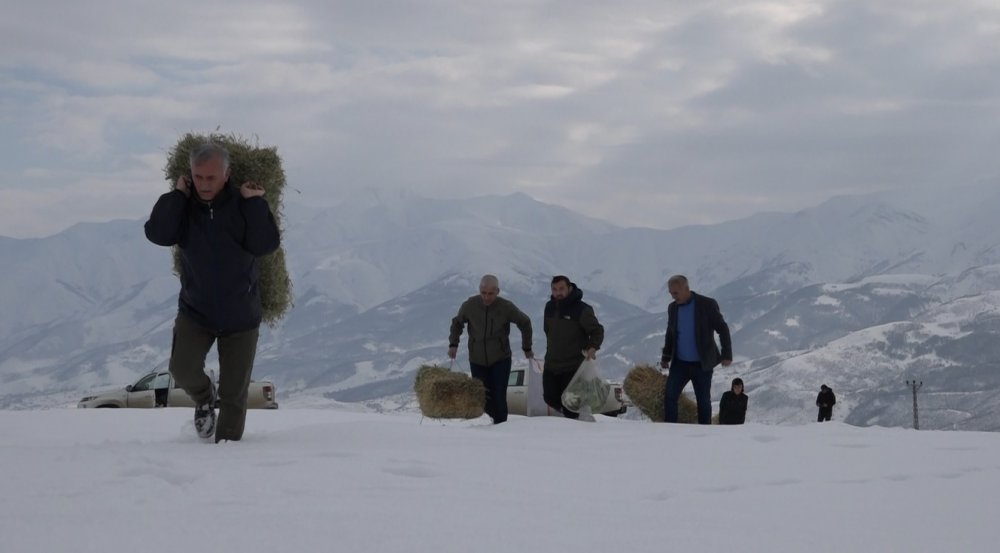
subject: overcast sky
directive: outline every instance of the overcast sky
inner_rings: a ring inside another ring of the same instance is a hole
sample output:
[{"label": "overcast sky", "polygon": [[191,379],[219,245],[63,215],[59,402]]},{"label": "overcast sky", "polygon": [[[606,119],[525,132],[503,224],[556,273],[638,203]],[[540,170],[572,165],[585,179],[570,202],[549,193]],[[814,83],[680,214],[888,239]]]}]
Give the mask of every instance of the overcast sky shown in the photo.
[{"label": "overcast sky", "polygon": [[48,235],[76,222],[144,217],[166,185],[162,173],[167,151],[185,131],[222,131],[254,136],[280,150],[297,201],[315,205],[337,202],[365,187],[404,188],[433,198],[519,192],[617,223],[665,228],[733,219],[761,211],[788,211],[816,204],[832,196],[874,190],[1000,182],[1000,1],[618,1],[594,0],[481,2],[477,0],[228,2],[171,2],[14,0],[4,4],[0,30],[0,235],[23,237]]}]

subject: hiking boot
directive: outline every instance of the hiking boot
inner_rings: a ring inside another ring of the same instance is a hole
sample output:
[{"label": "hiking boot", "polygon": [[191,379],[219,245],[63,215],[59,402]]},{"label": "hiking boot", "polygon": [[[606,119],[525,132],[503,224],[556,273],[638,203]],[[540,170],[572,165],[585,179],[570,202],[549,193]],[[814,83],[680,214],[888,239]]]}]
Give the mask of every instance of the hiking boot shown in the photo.
[{"label": "hiking boot", "polygon": [[216,422],[215,407],[215,389],[213,384],[211,392],[211,396],[208,403],[195,406],[194,425],[199,437],[203,439],[207,439],[212,438],[215,432]]}]

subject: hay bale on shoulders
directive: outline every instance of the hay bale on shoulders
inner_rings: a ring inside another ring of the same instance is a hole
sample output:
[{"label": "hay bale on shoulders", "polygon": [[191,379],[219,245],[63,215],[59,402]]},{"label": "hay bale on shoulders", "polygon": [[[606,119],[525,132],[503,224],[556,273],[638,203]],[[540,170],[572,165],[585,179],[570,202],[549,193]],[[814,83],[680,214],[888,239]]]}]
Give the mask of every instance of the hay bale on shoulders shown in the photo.
[{"label": "hay bale on shoulders", "polygon": [[[657,369],[647,364],[640,364],[630,370],[623,383],[623,388],[625,393],[644,415],[654,422],[661,422],[665,421],[664,396],[667,377]],[[682,423],[697,424],[697,403],[686,394],[682,394],[679,399],[678,408],[678,420]]]},{"label": "hay bale on shoulders", "polygon": [[424,365],[418,369],[414,383],[414,389],[422,415],[431,418],[464,419],[476,419],[484,414],[486,399],[486,390],[481,382],[464,373],[455,372],[443,367]]},{"label": "hay bale on shoulders", "polygon": [[[236,188],[248,181],[262,185],[265,190],[264,198],[268,203],[279,229],[283,230],[282,195],[287,182],[276,147],[262,147],[238,136],[217,133],[206,135],[188,133],[182,137],[169,153],[164,173],[172,190],[179,176],[190,175],[190,152],[199,145],[208,142],[224,147],[230,154],[230,186]],[[284,245],[270,255],[260,258],[260,284],[263,322],[272,326],[282,319],[293,304],[292,285],[286,266]],[[175,273],[180,274],[180,253],[176,246],[173,248]]]}]

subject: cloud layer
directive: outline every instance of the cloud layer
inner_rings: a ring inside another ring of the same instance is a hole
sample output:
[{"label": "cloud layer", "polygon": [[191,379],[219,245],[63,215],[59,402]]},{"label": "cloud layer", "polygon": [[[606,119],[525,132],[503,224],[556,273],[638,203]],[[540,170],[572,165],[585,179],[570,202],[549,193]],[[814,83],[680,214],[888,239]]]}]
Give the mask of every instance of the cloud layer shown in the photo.
[{"label": "cloud layer", "polygon": [[405,188],[434,198],[518,191],[622,224],[668,227],[733,219],[763,210],[794,210],[842,193],[996,181],[1000,172],[1000,64],[1000,6],[991,2],[661,2],[533,1],[325,2],[302,0],[278,5],[250,2],[142,4],[118,0],[53,6],[19,0],[0,19],[0,236],[39,236],[80,221],[143,216],[165,186],[161,171],[167,150],[183,132],[223,130],[257,137],[280,148],[291,183],[308,203],[332,203],[364,187]]}]

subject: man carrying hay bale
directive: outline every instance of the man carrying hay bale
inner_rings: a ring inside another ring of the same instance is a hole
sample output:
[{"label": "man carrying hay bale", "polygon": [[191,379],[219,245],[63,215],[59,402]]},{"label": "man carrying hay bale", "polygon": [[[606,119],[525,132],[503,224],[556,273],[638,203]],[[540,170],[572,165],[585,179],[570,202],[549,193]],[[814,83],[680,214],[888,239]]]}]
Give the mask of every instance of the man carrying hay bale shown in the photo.
[{"label": "man carrying hay bale", "polygon": [[533,359],[532,342],[532,330],[530,318],[509,301],[499,297],[500,289],[497,277],[493,275],[484,275],[481,280],[478,294],[467,299],[460,307],[457,314],[451,321],[448,355],[452,360],[456,358],[460,337],[464,328],[468,328],[470,371],[472,376],[482,382],[486,390],[486,411],[496,425],[505,422],[509,416],[506,397],[512,362],[509,336],[511,323],[515,324],[521,333],[522,349],[528,359]]},{"label": "man carrying hay bale", "polygon": [[582,301],[583,292],[565,276],[559,275],[552,278],[551,289],[552,294],[544,309],[544,329],[547,339],[547,347],[543,375],[543,396],[546,404],[562,413],[567,418],[577,419],[580,415],[565,407],[562,402],[562,395],[585,359],[596,360],[596,353],[603,343],[604,329],[597,319],[593,307]]},{"label": "man carrying hay bale", "polygon": [[[670,369],[665,388],[665,422],[678,422],[678,399],[687,383],[692,381],[698,408],[698,424],[711,424],[711,383],[714,367],[720,364],[727,366],[731,364],[733,355],[729,328],[721,314],[717,300],[697,294],[690,290],[687,278],[681,275],[674,275],[668,281],[668,291],[673,299],[668,308],[668,321],[661,361],[661,368]],[[715,339],[715,333],[719,334],[722,345],[721,353]]]},{"label": "man carrying hay bale", "polygon": [[[250,181],[237,187],[229,185],[230,157],[228,150],[214,143],[204,143],[193,148],[189,155],[190,174],[177,178],[174,190],[162,195],[156,203],[145,226],[145,234],[150,241],[161,246],[177,246],[180,253],[180,282],[179,306],[174,328],[169,370],[177,383],[196,403],[194,421],[197,433],[202,439],[240,440],[244,430],[247,396],[262,316],[259,258],[276,251],[280,244],[279,229],[264,196],[264,188]],[[215,416],[216,388],[204,371],[206,355],[216,340],[220,364],[218,399],[220,410],[217,426]]]}]

